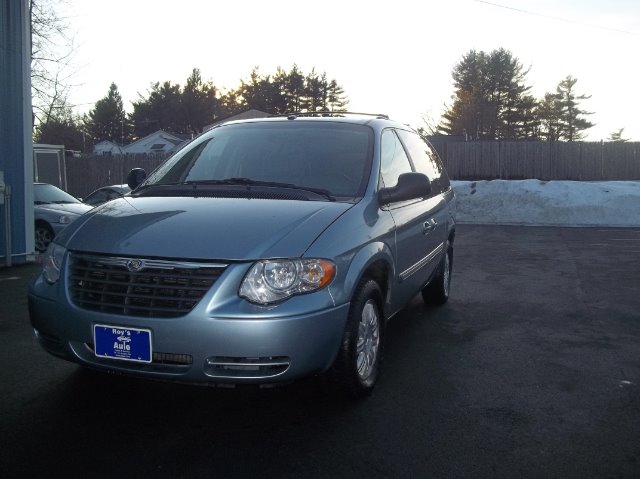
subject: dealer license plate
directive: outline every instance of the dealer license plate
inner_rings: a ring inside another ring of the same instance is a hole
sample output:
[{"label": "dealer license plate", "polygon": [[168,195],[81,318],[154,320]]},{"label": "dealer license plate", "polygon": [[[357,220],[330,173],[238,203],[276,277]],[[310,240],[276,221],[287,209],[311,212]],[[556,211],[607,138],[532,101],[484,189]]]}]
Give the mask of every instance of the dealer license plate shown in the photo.
[{"label": "dealer license plate", "polygon": [[99,357],[138,362],[150,363],[152,359],[151,334],[151,330],[127,327],[103,325],[96,324],[94,327],[94,339],[95,355]]}]

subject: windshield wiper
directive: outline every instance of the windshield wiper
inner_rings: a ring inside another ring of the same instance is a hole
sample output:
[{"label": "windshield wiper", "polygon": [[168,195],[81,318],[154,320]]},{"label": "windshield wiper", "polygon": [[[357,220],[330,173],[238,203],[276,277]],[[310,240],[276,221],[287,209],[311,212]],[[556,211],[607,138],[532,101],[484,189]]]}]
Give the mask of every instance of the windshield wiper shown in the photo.
[{"label": "windshield wiper", "polygon": [[298,190],[311,192],[318,195],[326,198],[330,201],[336,201],[336,199],[330,191],[324,189],[304,186],[295,185],[291,185],[290,188]]},{"label": "windshield wiper", "polygon": [[193,180],[185,181],[184,184],[191,185],[235,185],[258,186],[292,187],[293,185],[287,183],[273,182],[261,181],[243,177],[232,177],[234,178],[202,180]]},{"label": "windshield wiper", "polygon": [[330,191],[323,189],[297,185],[290,183],[276,182],[255,180],[244,177],[235,177],[218,180],[195,180],[187,181],[183,184],[193,185],[195,187],[198,185],[228,185],[251,186],[260,186],[282,188],[292,189],[310,192],[326,198],[331,201],[335,201],[335,198]]}]

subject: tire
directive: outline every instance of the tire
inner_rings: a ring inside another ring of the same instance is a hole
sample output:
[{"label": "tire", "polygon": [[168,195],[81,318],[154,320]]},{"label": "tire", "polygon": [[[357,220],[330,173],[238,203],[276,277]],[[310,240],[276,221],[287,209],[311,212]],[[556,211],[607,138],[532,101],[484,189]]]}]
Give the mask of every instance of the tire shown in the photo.
[{"label": "tire", "polygon": [[47,249],[54,237],[54,233],[52,229],[48,224],[44,223],[37,223],[35,226],[35,247],[36,251],[40,253],[44,253]]},{"label": "tire", "polygon": [[349,397],[358,398],[370,395],[374,387],[378,377],[380,367],[382,348],[382,334],[384,319],[382,313],[382,295],[379,285],[374,280],[364,279],[354,293],[341,346],[336,359],[329,373],[329,377],[336,386]]},{"label": "tire", "polygon": [[448,301],[450,292],[451,277],[453,262],[453,247],[449,240],[445,243],[446,253],[443,257],[435,275],[431,281],[423,288],[422,295],[424,302],[428,304],[443,305]]}]

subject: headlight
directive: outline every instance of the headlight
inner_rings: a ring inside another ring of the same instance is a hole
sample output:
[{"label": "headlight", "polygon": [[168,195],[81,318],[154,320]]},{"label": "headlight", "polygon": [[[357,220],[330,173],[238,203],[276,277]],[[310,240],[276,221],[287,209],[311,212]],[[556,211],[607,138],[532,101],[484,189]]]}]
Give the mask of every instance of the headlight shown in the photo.
[{"label": "headlight", "polygon": [[59,221],[57,221],[61,224],[69,224],[71,221],[70,217],[66,215],[63,215],[59,217]]},{"label": "headlight", "polygon": [[46,281],[50,284],[54,284],[59,280],[61,267],[66,249],[52,242],[48,248],[44,258],[43,275]]},{"label": "headlight", "polygon": [[293,295],[315,291],[328,285],[335,275],[336,267],[333,262],[322,259],[283,259],[281,260],[266,260],[255,263],[245,277],[240,288],[239,295],[254,303],[263,304],[269,304],[281,301]]}]

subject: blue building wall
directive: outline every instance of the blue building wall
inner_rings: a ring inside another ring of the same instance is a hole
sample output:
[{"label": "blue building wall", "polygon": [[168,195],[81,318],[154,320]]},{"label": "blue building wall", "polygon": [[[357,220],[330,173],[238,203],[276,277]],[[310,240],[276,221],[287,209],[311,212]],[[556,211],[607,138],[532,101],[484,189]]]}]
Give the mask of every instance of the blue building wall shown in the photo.
[{"label": "blue building wall", "polygon": [[[0,222],[2,229],[0,236],[0,265],[25,263],[34,260],[33,215],[33,190],[32,119],[30,73],[30,23],[28,5],[28,0],[1,0],[0,5],[0,171],[4,171],[4,183],[11,187],[10,208],[11,219],[9,225],[5,220],[5,210],[8,204],[0,205]],[[9,242],[5,240],[8,229],[11,233]],[[11,254],[7,259],[7,248],[10,244]]]}]

